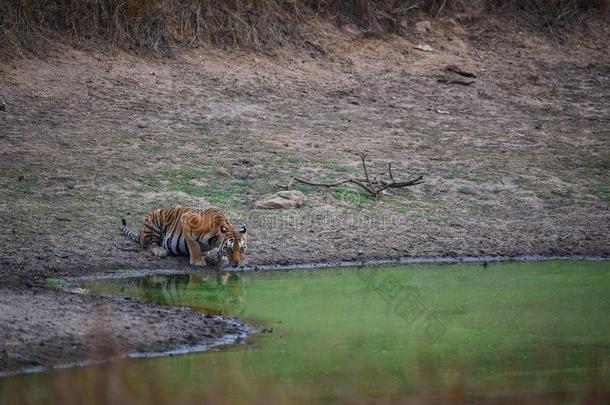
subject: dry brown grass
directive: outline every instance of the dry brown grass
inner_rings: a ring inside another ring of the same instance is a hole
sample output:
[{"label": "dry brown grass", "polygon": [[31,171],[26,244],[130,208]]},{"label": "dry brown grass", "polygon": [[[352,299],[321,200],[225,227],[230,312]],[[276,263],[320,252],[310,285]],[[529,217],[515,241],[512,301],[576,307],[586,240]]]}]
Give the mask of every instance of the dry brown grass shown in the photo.
[{"label": "dry brown grass", "polygon": [[226,46],[242,46],[252,48],[268,48],[282,45],[287,39],[299,36],[298,13],[290,10],[291,2],[265,0],[261,1],[149,0],[58,0],[44,2],[26,0],[3,2],[0,6],[0,24],[8,45],[31,52],[38,50],[43,41],[61,39],[72,43],[95,42],[109,48],[119,48],[158,53],[167,53],[179,46],[194,46],[204,43]]},{"label": "dry brown grass", "polygon": [[59,40],[74,45],[95,45],[110,49],[114,48],[129,49],[147,53],[167,54],[178,48],[198,46],[205,43],[223,47],[238,47],[260,50],[266,50],[288,45],[302,45],[306,37],[304,21],[317,16],[331,19],[340,23],[352,23],[378,34],[386,32],[399,32],[402,28],[400,22],[407,16],[419,10],[436,14],[456,4],[462,4],[462,0],[337,0],[147,0],[0,0],[0,37],[5,53],[14,54],[20,51],[39,54],[48,47],[48,42]]},{"label": "dry brown grass", "polygon": [[[340,24],[351,23],[378,35],[389,32],[402,33],[405,19],[417,12],[426,12],[434,16],[452,9],[468,9],[473,3],[466,0],[233,0],[53,0],[46,1],[26,0],[1,0],[0,5],[0,39],[3,45],[3,53],[13,55],[20,52],[39,54],[48,48],[48,43],[59,40],[74,45],[94,45],[98,47],[128,49],[144,53],[167,54],[176,49],[210,44],[214,46],[247,48],[261,51],[289,45],[301,46],[308,36],[315,37],[315,33],[307,32],[305,21],[318,17],[330,19]],[[490,10],[520,10],[540,17],[548,22],[576,15],[593,8],[605,9],[610,0],[487,0]]]},{"label": "dry brown grass", "polygon": [[520,14],[542,26],[549,26],[557,23],[584,17],[587,12],[607,12],[610,5],[610,0],[487,0],[488,6],[493,9],[498,10],[507,10],[511,12]]}]

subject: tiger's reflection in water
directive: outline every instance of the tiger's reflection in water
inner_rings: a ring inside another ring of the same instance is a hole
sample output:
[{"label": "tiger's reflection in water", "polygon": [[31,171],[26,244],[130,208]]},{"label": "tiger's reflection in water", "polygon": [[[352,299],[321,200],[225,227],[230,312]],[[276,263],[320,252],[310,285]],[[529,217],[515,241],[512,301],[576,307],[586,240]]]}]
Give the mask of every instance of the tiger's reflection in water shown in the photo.
[{"label": "tiger's reflection in water", "polygon": [[181,306],[187,306],[196,311],[214,315],[235,316],[242,315],[245,311],[246,295],[242,280],[236,273],[228,272],[202,272],[179,275],[157,275],[145,278],[131,280],[122,288],[127,289],[136,289],[138,298],[143,302],[162,305]]}]

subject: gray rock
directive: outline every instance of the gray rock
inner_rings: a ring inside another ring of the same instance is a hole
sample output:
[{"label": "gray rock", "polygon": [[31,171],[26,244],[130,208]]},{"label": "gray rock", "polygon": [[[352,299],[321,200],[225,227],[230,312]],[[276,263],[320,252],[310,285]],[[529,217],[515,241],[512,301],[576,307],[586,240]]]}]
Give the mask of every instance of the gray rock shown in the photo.
[{"label": "gray rock", "polygon": [[218,171],[218,175],[224,177],[232,177],[231,173],[227,170],[223,168],[219,168]]},{"label": "gray rock", "polygon": [[431,23],[428,21],[420,21],[415,24],[415,30],[419,33],[427,33],[432,31]]},{"label": "gray rock", "polygon": [[350,35],[355,36],[359,35],[360,34],[360,30],[359,29],[356,25],[352,24],[346,24],[341,27],[344,32]]},{"label": "gray rock", "polygon": [[466,77],[474,78],[478,75],[473,71],[460,66],[453,64],[451,64],[446,67],[446,70],[460,75]]},{"label": "gray rock", "polygon": [[262,209],[289,209],[299,207],[304,202],[305,198],[304,194],[302,192],[295,190],[287,190],[278,192],[267,198],[259,201],[255,203],[255,208]]}]

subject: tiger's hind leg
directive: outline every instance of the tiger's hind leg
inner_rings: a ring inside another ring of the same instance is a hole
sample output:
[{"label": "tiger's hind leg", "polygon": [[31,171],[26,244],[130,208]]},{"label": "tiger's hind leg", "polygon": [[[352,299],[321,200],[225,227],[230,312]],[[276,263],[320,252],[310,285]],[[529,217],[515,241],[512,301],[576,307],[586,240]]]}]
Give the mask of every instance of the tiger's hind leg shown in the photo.
[{"label": "tiger's hind leg", "polygon": [[162,241],[164,225],[163,215],[163,211],[158,209],[154,211],[149,212],[144,223],[140,236],[141,243],[149,249],[156,257],[163,258],[169,255],[169,251],[161,245]]}]

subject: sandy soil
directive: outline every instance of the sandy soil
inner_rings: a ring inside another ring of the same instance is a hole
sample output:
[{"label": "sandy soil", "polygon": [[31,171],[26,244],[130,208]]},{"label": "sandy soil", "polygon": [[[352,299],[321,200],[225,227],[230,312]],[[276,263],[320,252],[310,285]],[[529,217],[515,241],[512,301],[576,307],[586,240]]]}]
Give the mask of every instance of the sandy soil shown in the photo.
[{"label": "sandy soil", "polygon": [[[123,54],[104,55],[64,49],[48,60],[16,60],[0,66],[0,197],[0,274],[2,281],[0,328],[6,329],[0,353],[0,369],[31,363],[52,364],[86,355],[53,339],[67,331],[67,315],[81,331],[67,336],[85,346],[88,327],[86,306],[103,306],[125,314],[133,328],[122,334],[121,350],[170,342],[165,327],[171,327],[177,342],[184,342],[199,315],[187,312],[143,335],[156,309],[94,297],[77,297],[38,288],[44,278],[85,274],[124,267],[189,268],[185,258],[156,259],[121,237],[116,228],[122,215],[136,228],[149,209],[180,204],[195,206],[217,205],[229,212],[236,222],[247,222],[250,236],[248,264],[295,264],[314,261],[415,256],[558,254],[610,255],[610,118],[610,72],[607,24],[584,25],[560,42],[503,21],[480,21],[469,27],[450,21],[435,20],[432,33],[405,38],[370,39],[351,28],[320,27],[320,40],[329,54],[282,51],[274,56],[206,50],[193,51],[172,60],[150,60]],[[422,172],[426,183],[375,200],[347,187],[335,190],[298,186],[307,196],[305,207],[289,211],[264,211],[252,209],[255,201],[287,186],[292,175],[321,180],[361,174],[355,152],[367,151],[377,176],[391,160],[397,177]],[[447,64],[457,64],[478,74],[471,86],[441,83]],[[431,45],[431,53],[413,48],[419,44]],[[107,329],[121,332],[122,323]]]}]

